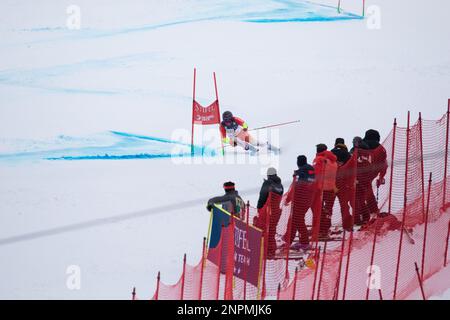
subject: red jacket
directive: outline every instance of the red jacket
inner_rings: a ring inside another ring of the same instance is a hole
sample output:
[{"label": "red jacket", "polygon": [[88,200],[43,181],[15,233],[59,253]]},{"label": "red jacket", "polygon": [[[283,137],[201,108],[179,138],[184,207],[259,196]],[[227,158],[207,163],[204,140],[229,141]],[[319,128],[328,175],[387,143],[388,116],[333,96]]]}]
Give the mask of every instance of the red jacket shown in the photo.
[{"label": "red jacket", "polygon": [[328,191],[336,190],[336,186],[337,162],[337,157],[330,151],[326,150],[317,154],[314,160],[313,165],[315,170],[316,178],[316,183],[317,189],[321,190]]}]

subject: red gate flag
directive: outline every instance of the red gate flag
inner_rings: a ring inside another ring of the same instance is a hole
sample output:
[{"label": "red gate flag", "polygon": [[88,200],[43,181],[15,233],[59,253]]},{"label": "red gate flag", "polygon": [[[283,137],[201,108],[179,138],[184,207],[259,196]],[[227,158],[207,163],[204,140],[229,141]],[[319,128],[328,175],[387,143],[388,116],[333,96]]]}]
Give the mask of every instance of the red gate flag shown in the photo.
[{"label": "red gate flag", "polygon": [[193,124],[209,125],[216,124],[220,124],[220,115],[218,101],[215,101],[210,105],[206,107],[201,106],[198,102],[194,100],[193,105]]},{"label": "red gate flag", "polygon": [[[213,73],[214,85],[215,89],[216,99],[213,103],[206,107],[204,107],[196,101],[196,69],[194,69],[193,97],[192,114],[191,139],[191,152],[194,156],[194,125],[207,125],[220,124],[221,120],[220,110],[217,86],[216,77],[215,73]],[[222,152],[224,155],[224,147],[221,139],[222,148]]]}]

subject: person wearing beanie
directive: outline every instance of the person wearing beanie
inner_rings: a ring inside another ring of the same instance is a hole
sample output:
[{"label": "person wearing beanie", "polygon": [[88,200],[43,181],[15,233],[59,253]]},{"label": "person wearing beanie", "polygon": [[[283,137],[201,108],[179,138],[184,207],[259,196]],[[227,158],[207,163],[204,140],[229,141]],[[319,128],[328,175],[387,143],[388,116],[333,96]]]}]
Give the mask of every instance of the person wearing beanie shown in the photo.
[{"label": "person wearing beanie", "polygon": [[370,129],[365,132],[364,141],[368,147],[370,154],[370,165],[368,168],[366,184],[362,186],[363,191],[362,197],[367,206],[367,210],[369,211],[369,216],[379,214],[379,210],[376,197],[375,197],[373,189],[373,182],[376,178],[376,185],[378,189],[385,184],[385,177],[388,167],[386,150],[380,142],[381,138],[378,130]]},{"label": "person wearing beanie", "polygon": [[245,216],[245,203],[238,193],[238,192],[235,188],[235,183],[230,181],[224,183],[223,186],[225,193],[223,196],[214,197],[208,200],[207,207],[206,207],[208,211],[211,211],[214,205],[214,204],[218,204],[225,210],[241,218]]},{"label": "person wearing beanie", "polygon": [[[315,189],[314,187],[315,177],[314,167],[307,162],[307,157],[303,155],[297,156],[297,163],[298,169],[294,171],[294,181],[293,188],[291,188],[286,200],[286,204],[289,204],[292,200],[292,216],[290,222],[289,221],[290,228],[283,237],[285,244],[285,249],[288,250],[289,248],[300,251],[308,250],[310,246],[308,230],[305,221],[305,216],[312,205]],[[300,241],[298,243],[292,244],[298,232]]]},{"label": "person wearing beanie", "polygon": [[350,153],[352,156],[356,148],[367,150],[369,149],[369,147],[365,141],[360,137],[359,136],[355,136],[352,141],[353,146],[351,150],[350,149]]},{"label": "person wearing beanie", "polygon": [[[275,255],[277,247],[275,238],[277,225],[281,216],[281,211],[280,206],[282,197],[284,190],[281,180],[278,176],[275,168],[271,167],[267,169],[267,179],[264,179],[260,192],[257,206],[258,214],[254,219],[254,225],[267,232],[268,246],[267,251],[268,259],[272,259]],[[267,226],[267,217],[269,217],[268,230],[265,230]]]},{"label": "person wearing beanie", "polygon": [[301,155],[297,157],[297,165],[298,169],[294,172],[294,176],[298,177],[298,181],[314,182],[315,178],[315,174],[314,169],[311,165],[307,163],[307,158],[305,155]]},{"label": "person wearing beanie", "polygon": [[351,156],[346,145],[345,144],[345,140],[342,138],[337,138],[335,142],[335,145],[331,152],[336,155],[338,163],[341,165],[345,164],[350,158]]},{"label": "person wearing beanie", "polygon": [[313,212],[313,219],[312,240],[315,241],[322,239],[327,239],[330,231],[332,213],[335,197],[337,190],[336,186],[337,164],[337,157],[332,152],[327,150],[328,149],[326,145],[321,143],[316,146],[317,153],[313,162],[313,166],[315,171],[315,185],[316,191],[312,206]]},{"label": "person wearing beanie", "polygon": [[317,144],[316,147],[316,153],[318,154],[328,150],[328,148],[326,144],[320,143],[321,144]]}]

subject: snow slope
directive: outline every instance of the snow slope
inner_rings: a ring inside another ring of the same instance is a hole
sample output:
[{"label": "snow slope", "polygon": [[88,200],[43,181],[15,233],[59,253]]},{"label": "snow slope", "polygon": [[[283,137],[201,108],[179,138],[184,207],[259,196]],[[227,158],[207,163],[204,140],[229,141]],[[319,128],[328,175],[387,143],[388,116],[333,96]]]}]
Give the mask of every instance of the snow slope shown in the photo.
[{"label": "snow slope", "polygon": [[[208,218],[204,205],[207,198],[220,192],[223,181],[234,180],[244,197],[254,204],[267,162],[247,160],[245,164],[195,163],[187,164],[170,158],[61,161],[44,160],[52,157],[112,154],[122,145],[119,155],[148,153],[161,154],[170,149],[166,144],[120,138],[111,131],[186,143],[190,138],[178,133],[190,131],[193,68],[198,67],[198,100],[205,105],[214,99],[212,72],[217,72],[221,106],[246,119],[251,127],[301,118],[300,125],[286,126],[278,132],[283,152],[274,162],[287,186],[298,154],[304,153],[312,159],[315,144],[321,142],[332,144],[337,135],[349,140],[369,128],[378,128],[383,135],[389,133],[394,116],[404,125],[408,109],[416,116],[420,110],[427,119],[436,119],[444,112],[449,95],[450,69],[450,23],[447,14],[450,4],[444,0],[436,0],[426,5],[417,0],[382,0],[366,1],[368,5],[378,5],[381,11],[381,30],[370,30],[355,10],[338,16],[333,8],[297,1],[138,1],[77,1],[82,13],[82,30],[67,30],[66,25],[68,1],[45,0],[38,3],[26,1],[2,1],[0,5],[0,206],[0,298],[129,299],[132,286],[136,286],[140,297],[150,297],[154,290],[157,270],[161,270],[163,280],[169,284],[180,276],[182,253],[187,253],[189,263],[196,263],[201,253],[201,241],[207,230]],[[68,290],[66,269],[70,264],[81,267],[81,290]],[[319,2],[335,6],[335,0]]]}]

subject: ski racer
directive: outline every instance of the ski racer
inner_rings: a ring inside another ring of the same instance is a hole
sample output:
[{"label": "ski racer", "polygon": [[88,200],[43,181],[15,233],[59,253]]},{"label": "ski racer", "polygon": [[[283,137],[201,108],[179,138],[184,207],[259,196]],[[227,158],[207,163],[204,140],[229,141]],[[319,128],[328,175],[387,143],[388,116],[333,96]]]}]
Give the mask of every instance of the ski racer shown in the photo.
[{"label": "ski racer", "polygon": [[258,151],[257,147],[259,144],[248,132],[248,125],[243,119],[236,117],[229,111],[225,111],[222,116],[222,121],[220,125],[221,138],[224,144],[229,144],[234,147],[238,145],[247,150],[254,151],[254,152]]}]

